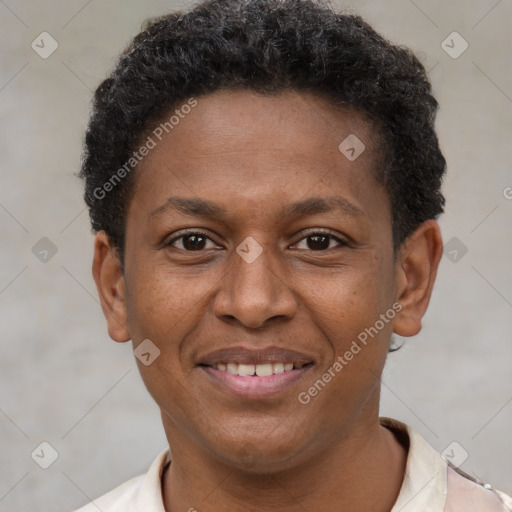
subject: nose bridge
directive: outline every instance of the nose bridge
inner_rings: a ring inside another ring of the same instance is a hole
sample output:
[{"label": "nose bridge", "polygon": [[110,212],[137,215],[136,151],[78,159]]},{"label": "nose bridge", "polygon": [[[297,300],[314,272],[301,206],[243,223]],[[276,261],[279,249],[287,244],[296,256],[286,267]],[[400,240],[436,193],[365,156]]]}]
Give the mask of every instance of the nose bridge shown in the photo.
[{"label": "nose bridge", "polygon": [[220,291],[216,298],[215,312],[217,316],[234,317],[244,324],[253,328],[258,327],[271,318],[279,316],[292,316],[296,308],[295,298],[279,271],[280,265],[276,260],[275,253],[261,245],[253,237],[247,237],[231,255],[230,268],[222,282]]},{"label": "nose bridge", "polygon": [[233,253],[234,265],[231,284],[235,286],[241,292],[252,291],[255,298],[260,294],[273,294],[277,278],[274,273],[273,252],[267,248],[263,248],[260,244],[250,237],[249,237],[237,247],[236,255]]}]

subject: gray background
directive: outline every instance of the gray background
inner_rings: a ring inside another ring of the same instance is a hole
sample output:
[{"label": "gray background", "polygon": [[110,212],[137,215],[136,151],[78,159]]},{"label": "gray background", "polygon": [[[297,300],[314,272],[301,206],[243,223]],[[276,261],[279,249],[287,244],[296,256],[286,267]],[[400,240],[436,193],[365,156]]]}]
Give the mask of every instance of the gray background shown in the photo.
[{"label": "gray background", "polygon": [[[166,443],[158,411],[139,377],[130,344],[116,344],[109,339],[91,275],[92,237],[82,199],[81,183],[73,174],[78,170],[82,140],[93,91],[145,18],[167,12],[184,4],[170,1],[73,0],[50,1],[0,0],[2,62],[0,78],[1,179],[0,196],[0,321],[1,343],[0,374],[0,511],[65,512],[81,505],[145,470]],[[503,192],[512,185],[510,150],[512,102],[511,30],[512,2],[491,0],[457,2],[396,0],[345,2],[345,7],[356,10],[387,37],[416,51],[429,71],[441,106],[438,122],[439,137],[450,168],[446,182],[447,211],[441,220],[445,241],[465,245],[469,252],[455,262],[444,256],[431,305],[421,335],[408,339],[401,351],[390,356],[383,380],[382,414],[410,422],[440,452],[455,440],[470,454],[462,468],[512,494],[512,320],[512,229],[512,203]],[[44,440],[57,450],[59,458],[45,471],[32,460],[31,452]],[[30,46],[42,31],[50,32],[60,46],[48,59],[42,59]],[[453,31],[458,31],[470,46],[457,60],[446,54],[440,43]],[[58,250],[45,264],[31,250],[42,237],[48,237]],[[465,454],[457,446],[456,456]]]}]

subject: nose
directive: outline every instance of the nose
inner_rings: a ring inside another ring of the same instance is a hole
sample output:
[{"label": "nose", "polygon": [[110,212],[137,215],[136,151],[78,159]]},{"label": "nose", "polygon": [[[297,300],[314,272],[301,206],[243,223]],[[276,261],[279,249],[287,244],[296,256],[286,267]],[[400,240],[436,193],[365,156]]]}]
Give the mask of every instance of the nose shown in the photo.
[{"label": "nose", "polygon": [[245,326],[254,329],[260,328],[268,324],[273,319],[281,318],[283,320],[292,318],[297,310],[297,301],[292,291],[286,284],[287,280],[275,257],[271,252],[265,250],[253,261],[249,262],[235,252],[231,255],[233,259],[214,300],[214,312],[217,317],[228,322],[238,321]]}]

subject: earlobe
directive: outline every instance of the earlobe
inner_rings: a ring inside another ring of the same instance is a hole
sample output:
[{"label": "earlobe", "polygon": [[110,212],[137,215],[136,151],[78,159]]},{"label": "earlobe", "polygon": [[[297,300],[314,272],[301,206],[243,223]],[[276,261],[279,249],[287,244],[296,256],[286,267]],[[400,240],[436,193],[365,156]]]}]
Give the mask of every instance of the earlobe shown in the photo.
[{"label": "earlobe", "polygon": [[95,237],[94,248],[94,255],[92,267],[93,277],[95,281],[103,312],[107,322],[109,336],[116,342],[125,342],[131,339],[127,323],[127,315],[125,285],[124,278],[120,262],[115,249],[111,244],[108,235],[103,231],[99,231]]},{"label": "earlobe", "polygon": [[396,280],[397,300],[403,305],[394,325],[394,333],[404,337],[416,335],[421,329],[421,322],[429,303],[443,249],[441,233],[438,223],[434,220],[428,220],[420,225],[415,231],[403,244],[399,250],[396,266],[397,271]]}]

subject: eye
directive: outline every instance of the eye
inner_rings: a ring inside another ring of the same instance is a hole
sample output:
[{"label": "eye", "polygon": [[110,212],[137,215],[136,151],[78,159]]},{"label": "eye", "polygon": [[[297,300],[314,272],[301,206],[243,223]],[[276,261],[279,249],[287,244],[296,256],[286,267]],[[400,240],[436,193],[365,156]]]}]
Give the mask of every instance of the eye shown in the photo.
[{"label": "eye", "polygon": [[[189,231],[182,234],[165,243],[165,246],[172,246],[188,252],[201,251],[209,248],[205,246],[208,240],[213,243],[213,240],[204,232],[197,230]],[[177,241],[181,243],[181,247],[175,245]]]},{"label": "eye", "polygon": [[339,244],[337,245],[343,247],[349,246],[349,242],[335,235],[330,232],[319,231],[315,231],[308,234],[297,243],[299,244],[304,241],[306,246],[305,249],[315,251],[323,251],[327,250],[332,249],[331,244],[332,239]]}]

